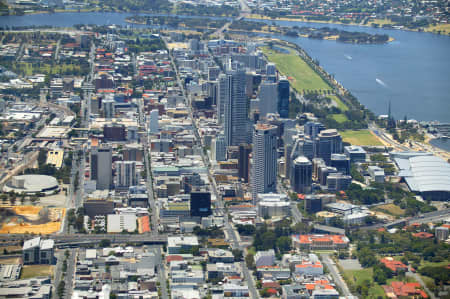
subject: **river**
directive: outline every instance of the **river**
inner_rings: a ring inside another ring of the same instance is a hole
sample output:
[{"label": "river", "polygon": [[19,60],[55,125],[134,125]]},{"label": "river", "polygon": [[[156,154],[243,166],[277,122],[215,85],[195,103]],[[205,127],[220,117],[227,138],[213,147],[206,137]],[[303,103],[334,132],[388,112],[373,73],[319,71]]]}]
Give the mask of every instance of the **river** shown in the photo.
[{"label": "river", "polygon": [[[429,121],[436,120],[442,122],[450,122],[450,60],[447,55],[450,51],[450,37],[428,33],[397,30],[378,29],[362,26],[326,24],[285,21],[274,21],[276,24],[287,26],[331,27],[351,31],[362,31],[370,33],[387,34],[396,40],[390,43],[373,45],[348,44],[335,41],[319,40],[304,38],[278,37],[297,44],[307,51],[310,56],[318,60],[321,66],[356,96],[361,103],[377,114],[387,114],[390,100],[392,114],[398,119],[402,119],[405,115],[410,119]],[[78,24],[86,24],[107,25],[111,24],[132,26],[124,21],[132,13],[56,13],[19,16],[0,16],[0,26],[14,26],[47,25],[61,27],[68,27]],[[144,25],[132,25],[137,28]],[[264,21],[269,23],[273,21]]]}]

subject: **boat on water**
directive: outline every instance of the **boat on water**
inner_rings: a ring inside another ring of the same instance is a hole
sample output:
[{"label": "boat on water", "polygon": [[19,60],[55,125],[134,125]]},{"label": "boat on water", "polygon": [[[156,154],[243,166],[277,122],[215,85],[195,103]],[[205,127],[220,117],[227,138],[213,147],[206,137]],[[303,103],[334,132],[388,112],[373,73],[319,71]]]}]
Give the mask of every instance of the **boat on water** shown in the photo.
[{"label": "boat on water", "polygon": [[352,57],[349,55],[344,55],[346,59],[351,60],[352,60]]}]

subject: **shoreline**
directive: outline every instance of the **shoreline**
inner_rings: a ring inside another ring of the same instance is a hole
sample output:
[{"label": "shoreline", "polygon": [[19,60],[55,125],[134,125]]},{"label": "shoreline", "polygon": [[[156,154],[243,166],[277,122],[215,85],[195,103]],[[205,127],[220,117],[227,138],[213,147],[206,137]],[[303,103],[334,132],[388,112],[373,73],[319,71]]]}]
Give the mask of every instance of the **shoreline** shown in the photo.
[{"label": "shoreline", "polygon": [[[377,22],[373,22],[368,24],[355,23],[353,22],[347,23],[330,21],[312,20],[308,20],[304,18],[297,18],[281,17],[273,18],[256,14],[250,14],[244,18],[250,19],[261,20],[283,21],[311,23],[330,24],[336,25],[357,26],[373,28],[371,24]],[[97,8],[93,8],[91,9],[73,9],[63,10],[59,9],[54,12],[43,11],[39,11],[27,12],[22,15],[7,15],[10,16],[21,16],[43,14],[66,13],[94,13],[98,12],[113,13],[145,14],[165,14],[148,11],[133,12],[131,11],[109,10],[103,11]],[[378,29],[391,30],[399,30],[415,32],[431,33],[437,35],[450,36],[450,24],[449,28],[443,30],[444,32],[440,34],[433,30],[433,26],[419,28],[423,30],[415,29],[402,28],[400,29],[390,28],[386,28],[378,27]],[[204,17],[233,18],[233,16],[211,16],[185,15],[183,16]],[[446,24],[435,25],[438,26],[444,26],[448,24]],[[381,19],[377,19],[375,20],[384,21]]]},{"label": "shoreline", "polygon": [[[377,22],[373,22],[368,24],[355,23],[353,22],[347,23],[331,21],[314,20],[310,20],[303,18],[305,17],[297,18],[281,17],[273,18],[256,14],[251,14],[246,17],[247,19],[264,20],[280,21],[299,22],[311,23],[326,24],[353,26],[369,27],[369,28],[389,30],[399,30],[415,32],[431,33],[433,34],[446,36],[450,36],[450,27],[443,34],[439,34],[436,32],[430,31],[426,31],[431,27],[420,28],[423,30],[416,29],[400,28],[402,29],[390,28],[383,28],[381,27],[375,28],[370,25]],[[383,21],[382,19],[374,19],[376,20]]]}]

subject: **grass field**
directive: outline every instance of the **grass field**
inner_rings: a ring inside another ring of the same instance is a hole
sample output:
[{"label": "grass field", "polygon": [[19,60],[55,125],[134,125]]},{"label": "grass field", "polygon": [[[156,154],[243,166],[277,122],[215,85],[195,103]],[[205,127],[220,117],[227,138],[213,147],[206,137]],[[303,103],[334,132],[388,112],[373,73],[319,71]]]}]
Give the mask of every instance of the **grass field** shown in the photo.
[{"label": "grass field", "polygon": [[341,114],[332,114],[331,117],[339,123],[343,123],[349,119],[345,116],[347,115]]},{"label": "grass field", "polygon": [[378,146],[382,146],[383,144],[379,141],[377,137],[372,134],[369,130],[345,130],[347,131],[342,131],[340,132],[344,141],[349,143],[353,145],[357,145]]},{"label": "grass field", "polygon": [[336,102],[337,107],[343,112],[349,110],[349,109],[346,104],[343,103],[337,96],[333,95],[334,96],[329,96],[329,98],[330,98],[335,102]]},{"label": "grass field", "polygon": [[381,205],[376,207],[375,210],[379,210],[382,212],[395,216],[403,216],[405,212],[406,211],[402,209],[398,206],[393,204],[387,204],[385,205]]},{"label": "grass field", "polygon": [[437,24],[439,25],[431,26],[424,28],[424,31],[429,32],[436,32],[440,31],[442,35],[443,34],[449,35],[450,33],[450,24]]},{"label": "grass field", "polygon": [[22,268],[21,279],[26,279],[41,276],[52,276],[53,278],[53,267],[55,266],[49,265],[27,265]]},{"label": "grass field", "polygon": [[308,90],[331,90],[331,88],[314,70],[310,68],[308,64],[291,50],[289,54],[282,53],[272,50],[267,47],[262,47],[263,52],[271,62],[275,63],[279,71],[284,75],[292,78],[291,83],[293,88],[300,92]]},{"label": "grass field", "polygon": [[[356,286],[362,284],[363,280],[367,280],[373,283],[373,272],[372,268],[365,268],[367,269],[357,270],[345,270],[343,274],[346,280],[350,282],[352,284]],[[368,298],[378,298],[378,296],[384,297],[385,294],[383,288],[379,285],[375,283],[369,290]]]}]

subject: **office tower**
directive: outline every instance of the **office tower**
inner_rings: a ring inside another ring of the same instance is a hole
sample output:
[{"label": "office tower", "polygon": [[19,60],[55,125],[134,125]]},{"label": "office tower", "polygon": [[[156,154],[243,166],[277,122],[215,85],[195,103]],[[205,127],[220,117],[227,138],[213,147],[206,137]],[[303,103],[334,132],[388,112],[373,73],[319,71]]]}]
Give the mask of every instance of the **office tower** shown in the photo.
[{"label": "office tower", "polygon": [[311,191],[312,179],[312,164],[309,159],[303,156],[298,156],[293,162],[292,166],[290,183],[293,190],[298,193],[308,193]]},{"label": "office tower", "polygon": [[212,151],[212,156],[213,160],[220,161],[225,161],[226,159],[226,146],[225,139],[224,135],[219,135],[213,140],[211,149]]},{"label": "office tower", "polygon": [[342,173],[336,172],[338,173],[333,173],[328,175],[327,178],[327,189],[330,191],[339,191],[348,189],[349,185],[351,184],[352,178],[352,177],[348,175],[343,175]]},{"label": "office tower", "polygon": [[330,175],[338,172],[336,168],[324,165],[320,167],[319,166],[317,177],[317,179],[320,185],[324,186],[327,185],[327,180]]},{"label": "office tower", "polygon": [[191,199],[190,200],[190,215],[195,217],[207,217],[212,214],[211,209],[211,194],[208,192],[192,192],[190,195]]},{"label": "office tower", "polygon": [[186,174],[182,176],[181,184],[181,188],[183,189],[185,194],[189,194],[194,190],[204,185],[203,181],[198,173],[189,173],[191,174]]},{"label": "office tower", "polygon": [[264,193],[276,192],[277,172],[277,130],[275,126],[264,124],[257,124],[254,126],[253,143],[253,154],[252,177],[252,196],[254,201],[257,199],[257,194]]},{"label": "office tower", "polygon": [[292,163],[291,156],[294,145],[291,143],[285,143],[284,149],[285,167],[285,171],[284,175],[286,179],[290,178],[290,170]]},{"label": "office tower", "polygon": [[117,161],[116,163],[115,161],[116,167],[116,172],[117,176],[116,183],[116,187],[121,188],[127,188],[131,186],[136,186],[137,184],[136,166],[136,162],[134,161]]},{"label": "office tower", "polygon": [[278,94],[277,89],[278,87],[276,83],[272,83],[266,81],[261,84],[260,88],[259,99],[259,105],[260,117],[264,117],[269,113],[276,113],[277,111],[277,104]]},{"label": "office tower", "polygon": [[318,175],[319,177],[319,169],[326,166],[324,160],[320,158],[314,158],[312,159],[313,169],[313,179],[315,180],[319,180]]},{"label": "office tower", "polygon": [[114,99],[108,98],[109,99],[105,99],[102,101],[104,117],[107,119],[111,119],[111,118],[115,117],[115,103]]},{"label": "office tower", "polygon": [[128,126],[127,129],[127,141],[132,142],[137,141],[138,135],[138,127],[136,126]]},{"label": "office tower", "polygon": [[243,181],[247,183],[249,179],[249,162],[251,150],[251,145],[245,144],[240,144],[239,147],[238,168],[239,178],[243,179]]},{"label": "office tower", "polygon": [[345,146],[344,148],[344,152],[346,156],[350,158],[350,162],[352,163],[356,163],[359,162],[364,163],[366,159],[366,151],[360,146]]},{"label": "office tower", "polygon": [[285,78],[284,77],[279,79],[278,86],[278,114],[279,114],[281,118],[288,118],[289,116],[289,105],[290,89],[290,85],[289,81]]},{"label": "office tower", "polygon": [[92,96],[90,101],[91,103],[91,114],[100,114],[100,112],[101,102],[102,102],[100,98],[96,96]]},{"label": "office tower", "polygon": [[213,81],[217,80],[218,77],[220,73],[220,68],[216,66],[210,66],[212,67],[208,67],[208,79],[209,81]]},{"label": "office tower", "polygon": [[109,141],[125,141],[126,139],[126,134],[125,125],[116,123],[111,123],[113,124],[108,124],[103,127],[103,132],[104,140]]},{"label": "office tower", "polygon": [[266,68],[266,75],[269,76],[275,76],[276,74],[276,67],[274,63],[267,63]]},{"label": "office tower", "polygon": [[96,189],[101,190],[110,189],[112,184],[112,152],[111,148],[105,146],[100,148],[96,147],[92,148],[91,153],[91,159],[90,163],[91,169],[91,179],[96,181]]},{"label": "office tower", "polygon": [[143,159],[143,151],[141,145],[135,143],[133,144],[127,144],[123,150],[123,160],[126,161],[142,161]]},{"label": "office tower", "polygon": [[235,71],[231,71],[223,76],[221,75],[219,83],[219,91],[220,101],[219,106],[223,106],[223,120],[225,132],[225,141],[227,146],[233,145],[237,145],[248,142],[248,131],[249,127],[247,98],[245,94],[245,73],[242,69]]},{"label": "office tower", "polygon": [[321,131],[325,129],[325,126],[322,124],[318,122],[314,122],[310,121],[304,125],[304,131],[305,135],[311,137],[312,139],[316,138]]},{"label": "office tower", "polygon": [[159,126],[158,122],[159,114],[159,110],[157,109],[152,109],[150,113],[150,117],[149,128],[150,134],[157,134],[159,131]]},{"label": "office tower", "polygon": [[328,129],[320,132],[318,135],[316,145],[317,143],[317,150],[316,152],[317,156],[323,159],[327,165],[330,165],[331,159],[331,154],[337,153],[341,153],[342,149],[342,139],[340,135],[336,129]]},{"label": "office tower", "polygon": [[344,154],[332,154],[331,157],[331,166],[336,168],[338,172],[340,172],[346,175],[349,175],[350,173],[350,158],[349,158]]}]

